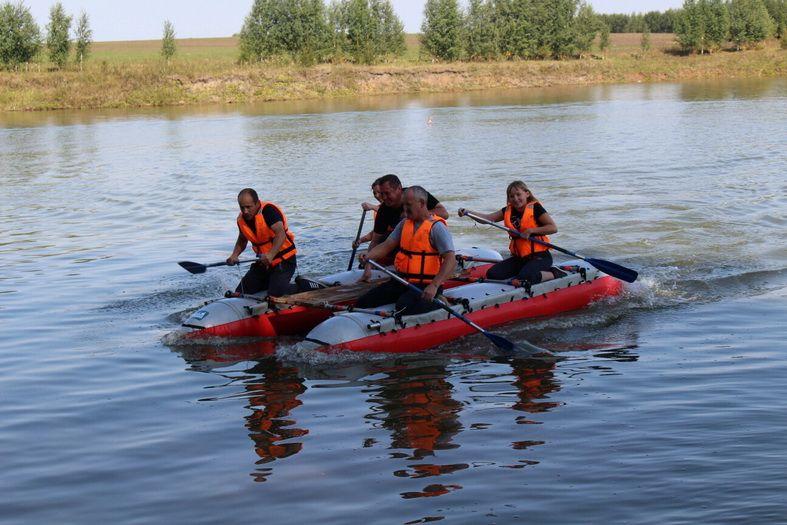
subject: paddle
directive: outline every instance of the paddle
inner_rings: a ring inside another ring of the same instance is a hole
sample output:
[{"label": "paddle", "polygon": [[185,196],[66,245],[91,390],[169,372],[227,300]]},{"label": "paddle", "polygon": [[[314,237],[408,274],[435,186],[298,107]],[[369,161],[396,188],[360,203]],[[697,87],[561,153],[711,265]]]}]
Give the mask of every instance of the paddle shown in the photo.
[{"label": "paddle", "polygon": [[[189,261],[181,261],[177,263],[183,268],[189,272],[193,274],[200,274],[206,272],[207,268],[211,267],[224,266],[228,263],[225,261],[215,263],[205,264]],[[240,264],[254,262],[258,259],[248,259],[246,260],[239,260],[237,264]]]},{"label": "paddle", "polygon": [[[356,243],[360,238],[364,222],[365,216],[368,210],[364,209],[362,215],[355,240]],[[349,271],[352,270],[353,263],[355,258],[355,256],[357,249],[357,245],[353,247],[347,270]]]},{"label": "paddle", "polygon": [[[485,336],[508,355],[518,352],[525,352],[531,354],[545,354],[550,355],[550,353],[544,349],[527,342],[522,345],[518,345],[501,336],[485,330],[461,314],[455,311],[445,304],[435,298],[431,302],[455,316]],[[367,259],[368,262],[394,279],[417,293],[421,294],[423,291],[413,284],[403,279],[394,273],[370,259]]]},{"label": "paddle", "polygon": [[[529,240],[583,260],[605,273],[621,280],[632,283],[637,279],[638,275],[636,271],[606,260],[587,257],[580,255],[542,240],[536,239],[531,237]],[[520,232],[514,230],[468,212],[463,213],[478,222],[496,227],[507,232],[513,236],[519,236]]]}]

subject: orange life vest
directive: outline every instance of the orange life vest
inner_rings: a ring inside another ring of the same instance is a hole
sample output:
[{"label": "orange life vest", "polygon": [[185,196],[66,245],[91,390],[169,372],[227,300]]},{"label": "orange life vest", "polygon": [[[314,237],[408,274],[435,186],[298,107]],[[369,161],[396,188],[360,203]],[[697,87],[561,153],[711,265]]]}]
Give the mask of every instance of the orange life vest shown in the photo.
[{"label": "orange life vest", "polygon": [[264,219],[262,212],[265,206],[272,206],[280,213],[285,233],[285,239],[278,252],[272,261],[270,266],[275,266],[279,264],[284,260],[291,258],[297,253],[294,243],[294,236],[288,229],[286,216],[278,206],[270,202],[266,202],[260,201],[260,211],[255,215],[255,231],[251,229],[243,218],[242,214],[238,214],[237,223],[241,232],[248,241],[252,243],[252,247],[255,253],[259,255],[266,254],[270,249],[276,234],[269,226]]},{"label": "orange life vest", "polygon": [[[512,215],[515,211],[511,205],[507,206],[504,216],[504,223],[508,228],[519,231],[523,231],[530,228],[535,228],[539,226],[534,215],[534,207],[539,201],[534,201],[526,204],[520,220],[520,225],[517,230],[512,221]],[[509,249],[512,254],[519,257],[525,257],[535,252],[548,251],[549,248],[525,238],[511,236],[511,240],[509,245]],[[530,237],[546,242],[550,242],[549,236],[544,235]]]},{"label": "orange life vest", "polygon": [[410,282],[423,285],[431,283],[432,279],[439,273],[441,262],[440,255],[431,244],[430,237],[431,229],[437,221],[447,224],[443,218],[433,215],[421,224],[417,231],[414,230],[414,221],[410,219],[405,219],[402,229],[398,252],[395,259],[395,268],[401,276]]}]

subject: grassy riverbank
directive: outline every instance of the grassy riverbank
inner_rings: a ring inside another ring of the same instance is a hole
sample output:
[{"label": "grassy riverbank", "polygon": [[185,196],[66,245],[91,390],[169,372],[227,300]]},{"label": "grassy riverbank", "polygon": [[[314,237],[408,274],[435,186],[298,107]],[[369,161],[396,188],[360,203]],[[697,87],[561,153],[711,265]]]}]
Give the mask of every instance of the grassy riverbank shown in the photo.
[{"label": "grassy riverbank", "polygon": [[304,67],[288,64],[237,65],[237,39],[231,38],[178,40],[176,57],[168,65],[159,58],[160,41],[108,42],[94,44],[92,56],[81,71],[77,65],[61,71],[49,71],[46,64],[33,64],[25,71],[0,71],[0,111],[164,106],[209,103],[238,103],[258,101],[307,99],[342,96],[479,90],[483,89],[629,82],[672,81],[701,79],[787,76],[787,51],[780,48],[777,42],[767,42],[761,50],[724,51],[702,56],[681,56],[674,52],[673,35],[651,34],[651,50],[643,54],[640,49],[640,34],[613,34],[609,50],[578,60],[550,61],[506,61],[482,63],[432,63],[420,59],[416,36],[409,35],[407,55],[390,63],[372,66],[345,64]]}]

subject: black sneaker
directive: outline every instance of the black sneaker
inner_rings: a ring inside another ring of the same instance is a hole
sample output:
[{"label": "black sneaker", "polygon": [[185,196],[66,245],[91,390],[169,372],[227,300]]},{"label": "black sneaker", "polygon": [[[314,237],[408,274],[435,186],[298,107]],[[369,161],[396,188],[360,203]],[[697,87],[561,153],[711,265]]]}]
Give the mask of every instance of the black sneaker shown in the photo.
[{"label": "black sneaker", "polygon": [[564,277],[568,274],[567,273],[560,269],[555,267],[551,267],[553,268],[550,268],[550,272],[552,273],[554,278],[556,279]]},{"label": "black sneaker", "polygon": [[303,292],[326,288],[327,286],[321,283],[298,276],[295,279],[295,283],[297,287],[298,292]]}]

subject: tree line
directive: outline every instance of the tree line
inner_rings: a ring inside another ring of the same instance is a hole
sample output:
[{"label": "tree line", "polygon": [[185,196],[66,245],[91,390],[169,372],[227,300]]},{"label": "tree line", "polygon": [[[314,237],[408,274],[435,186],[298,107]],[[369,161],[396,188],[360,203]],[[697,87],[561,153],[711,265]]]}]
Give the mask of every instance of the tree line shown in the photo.
[{"label": "tree line", "polygon": [[0,66],[13,68],[33,60],[45,45],[50,61],[59,68],[63,68],[68,63],[72,47],[74,51],[73,60],[80,65],[88,58],[92,41],[92,33],[88,16],[83,10],[77,19],[72,35],[72,25],[73,17],[66,13],[61,3],[56,3],[50,10],[49,22],[43,35],[28,8],[21,1],[17,3],[6,2],[0,5]]},{"label": "tree line", "polygon": [[676,40],[684,51],[702,54],[719,50],[726,42],[732,42],[738,50],[756,45],[772,35],[782,40],[782,47],[785,47],[784,33],[787,22],[787,0],[685,0],[680,14],[675,23]]},{"label": "tree line", "polygon": [[398,56],[405,52],[404,26],[395,13],[389,0],[334,0],[327,6],[320,0],[255,0],[240,32],[240,60],[245,63],[284,57],[296,60],[306,64],[348,60],[353,62],[369,64],[380,60],[387,56]]},{"label": "tree line", "polygon": [[[597,37],[601,51],[609,46],[609,32],[638,32],[649,37],[650,33],[675,33],[677,42],[685,52],[713,52],[727,42],[733,42],[739,49],[753,45],[772,35],[782,39],[787,25],[787,0],[684,0],[683,8],[637,14],[596,14],[584,0],[469,0],[466,10],[460,7],[459,0],[426,0],[420,38],[422,55],[441,60],[556,59],[581,56],[591,50]],[[344,62],[370,64],[401,55],[406,51],[404,28],[389,0],[332,0],[326,5],[324,0],[255,0],[239,32],[241,62],[293,60],[306,64]],[[81,13],[72,32],[73,17],[67,14],[59,1],[51,9],[44,36],[26,6],[20,3],[4,2],[0,8],[0,67],[14,67],[29,62],[45,47],[51,62],[59,68],[65,67],[74,49],[74,61],[80,64],[89,57],[92,35],[87,14]],[[162,41],[162,54],[167,61],[175,54],[174,26],[167,20]]]},{"label": "tree line", "polygon": [[663,12],[657,11],[652,11],[645,13],[617,14],[600,14],[599,16],[602,22],[608,26],[611,33],[643,33],[647,30],[653,33],[674,33],[676,22],[680,15],[680,10],[676,9],[670,9]]},{"label": "tree line", "polygon": [[[43,33],[35,21],[28,7],[20,0],[18,3],[4,2],[0,7],[0,67],[12,69],[31,62],[45,49],[49,60],[56,67],[62,69],[68,64],[73,51],[73,62],[82,66],[89,56],[92,44],[92,31],[87,13],[83,10],[72,27],[74,17],[67,14],[61,3],[57,2],[50,8],[49,21]],[[167,61],[175,54],[175,39],[174,26],[167,20],[164,25],[164,33],[162,41],[162,54]]]},{"label": "tree line", "polygon": [[[731,41],[740,49],[757,43],[772,35],[782,38],[787,22],[787,0],[685,0],[683,8],[637,14],[596,14],[584,0],[469,0],[466,9],[462,9],[458,0],[426,0],[420,37],[422,54],[441,60],[556,59],[581,56],[591,50],[597,38],[602,51],[609,46],[609,32],[643,32],[643,49],[649,46],[649,33],[675,33],[677,42],[684,51],[704,53]],[[251,62],[284,58],[309,63],[346,61],[368,64],[405,52],[403,26],[387,0],[333,0],[326,6],[322,0],[256,0],[240,32],[241,61]]]},{"label": "tree line", "polygon": [[[600,28],[599,21],[589,6],[581,0],[471,0],[466,11],[461,8],[458,0],[426,0],[421,37],[422,53],[441,60],[512,58],[558,58],[578,55],[588,50]],[[241,60],[249,62],[288,57],[305,63],[347,61],[368,64],[403,54],[406,50],[403,24],[394,12],[389,0],[333,0],[326,6],[322,0],[256,0],[240,32]]]},{"label": "tree line", "polygon": [[787,0],[766,0],[750,1],[728,0],[724,1],[697,0],[684,2],[683,9],[670,9],[664,12],[654,11],[645,13],[619,14],[604,14],[598,15],[609,28],[611,33],[676,33],[683,48],[689,51],[702,52],[716,48],[728,41],[743,45],[749,43],[760,41],[771,35],[781,39],[787,27]]}]

